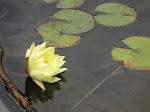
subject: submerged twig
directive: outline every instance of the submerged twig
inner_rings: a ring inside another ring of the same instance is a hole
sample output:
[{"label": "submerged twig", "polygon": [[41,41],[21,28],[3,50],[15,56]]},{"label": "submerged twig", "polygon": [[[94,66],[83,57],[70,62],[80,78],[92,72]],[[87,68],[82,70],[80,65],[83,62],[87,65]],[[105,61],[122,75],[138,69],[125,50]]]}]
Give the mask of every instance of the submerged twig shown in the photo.
[{"label": "submerged twig", "polygon": [[0,77],[5,85],[6,89],[8,92],[8,93],[12,95],[16,101],[20,104],[22,108],[26,110],[28,112],[34,112],[34,111],[28,101],[26,97],[22,96],[21,94],[17,89],[8,78],[4,72],[2,66],[2,50],[0,47]]},{"label": "submerged twig", "polygon": [[2,14],[0,15],[0,19],[6,16],[8,12],[7,10],[4,10]]},{"label": "submerged twig", "polygon": [[[123,66],[121,66],[115,70],[115,71],[111,73],[110,75],[107,76],[77,103],[74,105],[74,108],[77,107],[79,104],[82,103],[91,93],[94,92],[98,87],[101,86],[106,80],[115,75],[121,73],[121,72],[125,72],[126,70],[118,71]],[[118,71],[118,72],[117,71]]]}]

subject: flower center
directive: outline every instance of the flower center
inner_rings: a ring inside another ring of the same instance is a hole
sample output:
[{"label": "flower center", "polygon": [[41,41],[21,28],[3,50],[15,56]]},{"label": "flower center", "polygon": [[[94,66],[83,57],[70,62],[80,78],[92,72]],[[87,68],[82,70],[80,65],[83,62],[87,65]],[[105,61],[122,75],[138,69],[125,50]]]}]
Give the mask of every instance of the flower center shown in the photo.
[{"label": "flower center", "polygon": [[48,64],[48,60],[45,60],[44,63]]}]

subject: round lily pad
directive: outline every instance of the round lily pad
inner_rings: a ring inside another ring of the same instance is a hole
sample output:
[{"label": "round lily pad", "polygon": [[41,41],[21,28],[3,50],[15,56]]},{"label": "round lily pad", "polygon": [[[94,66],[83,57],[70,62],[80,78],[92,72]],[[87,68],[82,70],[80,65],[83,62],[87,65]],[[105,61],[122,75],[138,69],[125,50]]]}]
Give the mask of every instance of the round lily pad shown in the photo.
[{"label": "round lily pad", "polygon": [[58,0],[43,0],[44,2],[49,3],[57,1]]},{"label": "round lily pad", "polygon": [[108,26],[121,26],[126,25],[133,22],[134,20],[135,22],[136,17],[136,13],[133,8],[128,7],[128,6],[116,3],[106,3],[102,4],[96,7],[95,11],[98,11],[104,13],[96,16],[95,15],[95,19],[98,23]]},{"label": "round lily pad", "polygon": [[[51,46],[59,48],[70,47],[75,45],[81,41],[79,40],[83,37],[78,36],[63,34],[59,32],[52,28],[52,24],[53,24],[52,22],[48,22],[48,23],[42,25],[37,28],[38,33],[42,36],[47,45],[47,46]],[[55,22],[53,23],[62,23],[59,21]]]},{"label": "round lily pad", "polygon": [[57,6],[57,8],[64,8],[62,9],[68,8],[72,8],[80,6],[85,0],[60,0]]},{"label": "round lily pad", "polygon": [[124,61],[124,66],[130,68],[130,69],[143,70],[150,70],[150,38],[146,37],[138,36],[132,36],[134,37],[129,37],[126,39],[122,41],[127,45],[127,46],[131,48],[132,49],[120,48],[115,47],[112,51],[111,53],[114,60],[119,61]]},{"label": "round lily pad", "polygon": [[69,34],[77,34],[81,33],[86,32],[92,29],[94,25],[94,21],[93,17],[89,14],[85,12],[78,10],[69,9],[65,10],[62,10],[57,12],[52,16],[57,19],[63,20],[65,20],[61,22],[57,22],[53,23],[53,28],[62,33]]}]

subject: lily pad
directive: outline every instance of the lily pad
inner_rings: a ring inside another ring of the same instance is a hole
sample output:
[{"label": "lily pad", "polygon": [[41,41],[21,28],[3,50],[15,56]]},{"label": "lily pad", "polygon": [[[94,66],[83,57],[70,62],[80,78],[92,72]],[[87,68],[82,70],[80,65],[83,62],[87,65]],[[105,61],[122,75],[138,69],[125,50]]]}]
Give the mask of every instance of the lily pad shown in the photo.
[{"label": "lily pad", "polygon": [[101,24],[108,26],[121,26],[126,25],[133,22],[134,20],[135,22],[136,17],[136,13],[133,8],[128,7],[128,6],[116,3],[106,3],[102,4],[96,7],[95,11],[98,11],[106,14],[102,14],[95,16],[96,21]]},{"label": "lily pad", "polygon": [[85,0],[60,0],[57,6],[57,8],[64,8],[62,9],[68,8],[72,8],[80,6]]},{"label": "lily pad", "polygon": [[[38,32],[43,38],[47,45],[47,46],[51,46],[59,48],[70,47],[75,45],[81,41],[79,40],[83,37],[78,36],[70,35],[63,34],[57,31],[52,28],[52,22],[48,22],[48,23],[42,25],[37,28]],[[62,23],[59,21],[57,22],[53,22],[56,23]]]},{"label": "lily pad", "polygon": [[131,48],[132,49],[120,48],[115,47],[112,51],[111,53],[114,60],[119,61],[124,61],[124,66],[130,68],[130,69],[143,70],[150,70],[150,38],[146,37],[138,36],[132,36],[134,37],[129,37],[126,39],[122,41],[127,45],[127,46]]},{"label": "lily pad", "polygon": [[65,20],[61,22],[57,22],[53,23],[53,25],[54,29],[55,29],[60,32],[62,33],[69,34],[77,34],[81,33],[86,32],[92,29],[94,25],[94,21],[93,17],[89,14],[85,12],[79,10],[75,10],[70,9],[66,10],[62,10],[57,12],[52,16],[57,19],[63,20]]},{"label": "lily pad", "polygon": [[49,3],[57,1],[58,0],[43,0],[44,2]]}]

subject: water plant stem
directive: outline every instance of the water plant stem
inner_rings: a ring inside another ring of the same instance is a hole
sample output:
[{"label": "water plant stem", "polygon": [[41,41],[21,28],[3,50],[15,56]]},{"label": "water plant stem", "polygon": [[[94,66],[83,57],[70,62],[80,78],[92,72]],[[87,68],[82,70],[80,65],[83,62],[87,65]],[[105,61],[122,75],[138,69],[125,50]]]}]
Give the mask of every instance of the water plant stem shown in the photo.
[{"label": "water plant stem", "polygon": [[2,67],[2,50],[0,47],[0,77],[2,80],[4,84],[6,89],[10,95],[12,95],[15,100],[20,104],[20,106],[28,112],[34,112],[34,111],[28,101],[26,97],[22,96],[21,94],[13,84],[8,78],[4,72],[3,68]]},{"label": "water plant stem", "polygon": [[[94,88],[80,100],[79,102],[74,105],[74,108],[76,108],[78,105],[81,104],[90,94],[93,93],[97,88],[100,87],[106,80],[115,75],[121,73],[121,72],[125,72],[125,70],[122,70],[122,71],[118,71],[122,66],[121,66],[114,71],[111,74],[105,77],[101,82],[94,87]],[[118,71],[118,72],[117,72]]]}]

